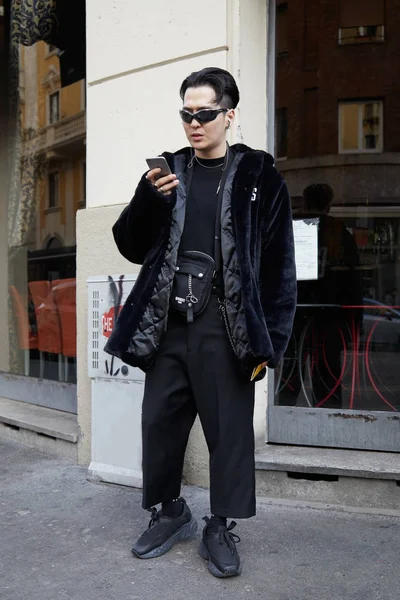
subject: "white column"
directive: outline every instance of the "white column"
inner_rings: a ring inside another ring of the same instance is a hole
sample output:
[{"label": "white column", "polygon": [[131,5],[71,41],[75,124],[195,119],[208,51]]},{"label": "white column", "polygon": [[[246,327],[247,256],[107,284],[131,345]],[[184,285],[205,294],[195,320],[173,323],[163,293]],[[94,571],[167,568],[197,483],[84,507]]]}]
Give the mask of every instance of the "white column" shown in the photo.
[{"label": "white column", "polygon": [[[132,423],[131,434],[138,431],[140,415],[136,407],[136,392],[131,394],[131,401],[123,400],[124,410],[117,414],[122,421],[113,423],[113,429],[108,437],[103,437],[100,428],[91,425],[102,421],[107,415],[105,399],[108,393],[107,385],[91,385],[86,371],[87,341],[87,276],[134,272],[138,270],[118,255],[111,234],[111,225],[121,209],[114,205],[126,203],[130,200],[139,178],[146,168],[145,157],[160,153],[165,149],[177,149],[187,142],[178,116],[180,83],[189,73],[209,65],[226,67],[226,1],[204,0],[200,11],[185,0],[176,0],[172,3],[155,0],[150,12],[145,4],[128,2],[111,3],[107,0],[87,0],[87,209],[78,213],[77,243],[78,287],[78,418],[82,434],[79,451],[80,462],[90,462],[90,441],[96,450],[95,463],[98,456],[102,457],[102,473],[114,474],[132,472],[136,465],[136,458],[132,456],[132,464],[117,464],[112,448],[116,443],[116,437],[125,435],[127,423]],[[134,384],[141,395],[143,389],[142,385]],[[112,152],[113,160],[109,161],[109,154],[105,148]],[[161,108],[164,116],[159,116]],[[120,439],[119,445],[126,443]]]},{"label": "white column", "polygon": [[[227,37],[229,49],[227,55],[227,68],[236,79],[241,97],[236,121],[231,131],[231,143],[242,142],[252,147],[267,150],[267,5],[265,0],[228,0],[227,5]],[[185,479],[190,483],[207,487],[209,481],[208,452],[200,425],[197,421],[191,435],[185,460]],[[254,421],[255,440],[258,447],[266,442],[267,384],[267,377],[256,385]]]},{"label": "white column", "polygon": [[[92,386],[86,370],[87,344],[87,276],[121,273],[132,273],[138,270],[119,256],[112,240],[111,225],[122,208],[130,199],[140,176],[146,168],[144,157],[181,147],[187,143],[177,113],[180,105],[179,88],[182,81],[191,72],[211,65],[230,69],[238,81],[242,96],[237,128],[233,130],[231,142],[238,140],[262,149],[266,149],[266,8],[264,0],[247,1],[243,0],[203,0],[201,10],[193,3],[182,0],[167,3],[162,0],[154,0],[151,12],[145,4],[125,2],[111,3],[107,0],[87,0],[87,210],[79,211],[77,232],[78,266],[78,418],[82,434],[79,453],[81,463],[90,463],[90,438],[104,461],[112,461],[112,448],[119,433],[124,436],[126,421],[133,424],[132,431],[137,431],[138,414],[133,393],[131,404],[124,399],[125,407],[120,415],[121,423],[114,423],[111,435],[100,438],[101,432],[91,423],[102,422],[105,399],[110,392],[98,384]],[[201,483],[207,478],[208,456],[202,435],[197,425],[190,440],[188,463],[195,483]],[[257,395],[256,422],[257,439],[265,439],[265,394],[262,383]],[[129,464],[114,465],[114,476],[120,467],[129,470]],[[114,160],[108,160],[110,151]],[[118,394],[113,401],[118,402]]]}]

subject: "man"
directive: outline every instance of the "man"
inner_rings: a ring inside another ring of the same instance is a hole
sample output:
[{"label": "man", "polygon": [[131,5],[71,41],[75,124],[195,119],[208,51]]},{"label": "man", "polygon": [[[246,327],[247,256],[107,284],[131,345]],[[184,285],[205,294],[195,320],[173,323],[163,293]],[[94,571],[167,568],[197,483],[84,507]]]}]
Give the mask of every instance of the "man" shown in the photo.
[{"label": "man", "polygon": [[208,561],[209,571],[218,578],[240,574],[241,566],[235,543],[239,539],[231,532],[236,523],[227,524],[227,518],[249,518],[255,514],[254,434],[253,430],[254,384],[251,379],[262,366],[277,367],[290,337],[295,308],[296,284],[291,209],[286,186],[274,167],[272,156],[240,144],[228,147],[225,134],[234,120],[239,92],[233,77],[221,68],[206,68],[187,77],[179,90],[184,105],[180,113],[190,146],[173,154],[165,153],[172,174],[160,177],[160,169],[153,169],[142,177],[131,203],[123,212],[113,228],[114,237],[121,254],[130,261],[143,265],[134,288],[122,310],[105,350],[146,371],[142,418],[143,450],[143,508],[153,510],[149,527],[133,546],[132,551],[138,558],[151,558],[165,553],[178,541],[196,533],[197,525],[185,500],[179,497],[185,449],[194,418],[199,415],[210,454],[211,518],[206,517],[199,554]]}]

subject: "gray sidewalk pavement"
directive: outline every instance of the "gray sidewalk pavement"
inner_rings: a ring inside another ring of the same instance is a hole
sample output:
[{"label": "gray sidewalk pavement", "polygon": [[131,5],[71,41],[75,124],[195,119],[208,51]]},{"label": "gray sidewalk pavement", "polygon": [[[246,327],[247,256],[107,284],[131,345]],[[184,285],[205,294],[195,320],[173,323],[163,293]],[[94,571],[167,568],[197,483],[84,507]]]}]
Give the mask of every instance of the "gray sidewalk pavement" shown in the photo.
[{"label": "gray sidewalk pavement", "polygon": [[[237,529],[243,541],[238,545],[243,561],[243,576],[230,580],[219,580],[212,577],[197,552],[199,538],[176,546],[170,553],[154,560],[142,561],[133,558],[130,552],[130,543],[147,525],[148,515],[140,509],[140,491],[121,487],[87,482],[85,469],[0,439],[0,599],[5,600],[207,600],[239,599],[293,600],[399,600],[400,518],[272,504],[259,506],[257,518],[239,522]],[[201,517],[208,512],[207,491],[187,487],[184,494],[192,506],[201,528]]]}]

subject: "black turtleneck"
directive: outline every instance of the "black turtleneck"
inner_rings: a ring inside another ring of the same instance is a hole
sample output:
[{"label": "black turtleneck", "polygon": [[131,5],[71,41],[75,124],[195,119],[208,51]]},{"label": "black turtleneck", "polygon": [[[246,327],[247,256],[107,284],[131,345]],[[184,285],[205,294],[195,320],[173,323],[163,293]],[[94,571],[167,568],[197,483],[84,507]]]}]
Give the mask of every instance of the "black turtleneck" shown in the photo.
[{"label": "black turtleneck", "polygon": [[217,190],[222,174],[222,170],[224,161],[224,157],[214,159],[200,159],[202,166],[196,161],[194,161],[192,180],[187,200],[185,221],[183,234],[181,239],[180,252],[192,250],[200,251],[214,257],[214,239],[216,212],[218,197]]}]

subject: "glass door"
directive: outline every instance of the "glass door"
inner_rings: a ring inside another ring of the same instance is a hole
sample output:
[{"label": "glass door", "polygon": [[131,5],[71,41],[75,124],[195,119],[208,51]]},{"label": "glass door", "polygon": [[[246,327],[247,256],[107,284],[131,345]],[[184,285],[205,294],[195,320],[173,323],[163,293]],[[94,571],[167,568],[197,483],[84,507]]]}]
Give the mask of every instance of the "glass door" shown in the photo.
[{"label": "glass door", "polygon": [[[400,65],[400,41],[395,33],[396,2],[374,2],[374,11],[367,10],[363,3],[357,3],[358,10],[348,12],[333,0],[324,4],[303,0],[301,2],[276,2],[275,149],[276,165],[286,180],[291,194],[296,228],[305,223],[315,225],[315,270],[301,271],[298,286],[298,304],[292,338],[285,356],[275,373],[269,401],[268,440],[275,443],[314,445],[400,452],[400,85],[395,75]],[[297,245],[298,263],[303,248]]]}]

